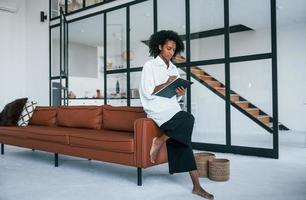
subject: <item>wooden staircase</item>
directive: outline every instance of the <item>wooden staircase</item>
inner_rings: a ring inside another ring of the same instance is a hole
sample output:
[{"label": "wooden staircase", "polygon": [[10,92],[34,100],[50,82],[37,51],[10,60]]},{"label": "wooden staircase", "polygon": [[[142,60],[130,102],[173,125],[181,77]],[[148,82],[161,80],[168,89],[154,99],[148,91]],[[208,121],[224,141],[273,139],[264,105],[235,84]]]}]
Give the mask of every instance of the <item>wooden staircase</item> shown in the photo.
[{"label": "wooden staircase", "polygon": [[[232,90],[230,92],[230,101],[231,105],[248,117],[270,133],[273,133],[273,118],[260,109],[243,97]],[[201,69],[197,67],[191,67],[191,77],[192,77],[220,97],[225,100],[225,85],[220,82],[216,79]],[[289,130],[287,127],[282,124],[279,123],[279,129],[282,130]]]}]

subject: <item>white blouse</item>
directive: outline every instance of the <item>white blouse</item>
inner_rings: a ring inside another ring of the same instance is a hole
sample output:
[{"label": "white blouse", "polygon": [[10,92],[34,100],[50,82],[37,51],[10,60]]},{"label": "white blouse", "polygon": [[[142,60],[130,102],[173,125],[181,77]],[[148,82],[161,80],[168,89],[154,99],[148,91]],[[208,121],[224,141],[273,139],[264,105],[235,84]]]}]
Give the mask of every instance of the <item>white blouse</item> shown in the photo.
[{"label": "white blouse", "polygon": [[174,96],[171,98],[162,97],[154,95],[152,95],[155,87],[166,82],[170,76],[174,76],[175,75],[179,77],[178,71],[175,65],[170,61],[168,69],[164,61],[158,56],[156,58],[148,61],[144,64],[142,72],[141,81],[139,88],[140,97],[142,105],[148,117],[154,120],[157,124],[159,126],[171,119],[175,114],[181,110],[180,106],[178,101],[182,98]]}]

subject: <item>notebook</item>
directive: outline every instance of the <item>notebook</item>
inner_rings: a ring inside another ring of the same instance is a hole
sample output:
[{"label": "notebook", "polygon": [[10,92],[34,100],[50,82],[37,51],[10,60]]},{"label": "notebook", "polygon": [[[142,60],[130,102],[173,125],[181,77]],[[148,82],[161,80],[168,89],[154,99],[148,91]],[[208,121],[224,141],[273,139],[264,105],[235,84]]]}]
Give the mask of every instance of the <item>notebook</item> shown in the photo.
[{"label": "notebook", "polygon": [[174,81],[167,85],[163,88],[154,94],[155,95],[168,98],[172,98],[173,96],[177,94],[175,90],[177,89],[175,88],[181,87],[185,88],[185,89],[192,84],[193,84],[193,82],[180,78],[178,78],[174,80]]}]

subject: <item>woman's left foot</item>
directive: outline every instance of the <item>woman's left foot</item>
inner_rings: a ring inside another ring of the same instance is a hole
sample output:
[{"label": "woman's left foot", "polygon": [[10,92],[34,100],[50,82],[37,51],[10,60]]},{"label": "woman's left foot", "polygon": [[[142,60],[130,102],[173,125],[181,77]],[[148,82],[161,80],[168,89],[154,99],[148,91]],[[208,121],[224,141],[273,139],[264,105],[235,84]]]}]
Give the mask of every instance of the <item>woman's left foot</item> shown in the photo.
[{"label": "woman's left foot", "polygon": [[155,137],[154,139],[153,137],[152,144],[150,151],[150,159],[151,163],[155,163],[156,158],[157,158],[158,153],[163,143],[160,141],[158,137]]},{"label": "woman's left foot", "polygon": [[195,187],[192,192],[192,193],[200,196],[209,200],[213,200],[214,198],[215,197],[211,194],[207,192],[202,188],[195,189]]}]

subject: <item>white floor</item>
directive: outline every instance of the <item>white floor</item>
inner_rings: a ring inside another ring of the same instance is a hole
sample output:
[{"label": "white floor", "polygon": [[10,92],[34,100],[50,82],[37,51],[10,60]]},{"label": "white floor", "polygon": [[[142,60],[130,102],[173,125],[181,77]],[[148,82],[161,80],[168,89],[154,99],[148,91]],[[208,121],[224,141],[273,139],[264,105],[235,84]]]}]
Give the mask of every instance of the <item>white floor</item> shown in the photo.
[{"label": "white floor", "polygon": [[[168,174],[168,168],[167,164],[150,168],[143,171],[143,186],[139,187],[136,183],[136,169],[115,164],[93,161],[60,155],[60,165],[57,169],[53,165],[53,154],[39,151],[32,152],[31,150],[5,145],[5,155],[0,156],[0,200],[93,200],[116,199],[140,200],[171,199],[175,200],[196,199],[202,198],[191,194],[192,185],[187,173],[171,175]],[[230,158],[231,166],[231,179],[227,182],[214,182],[201,177],[203,187],[214,194],[216,200],[272,200],[306,200],[306,133],[290,132],[280,132],[280,156],[279,160],[265,158],[227,154],[215,153],[217,157]]]}]

